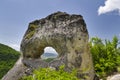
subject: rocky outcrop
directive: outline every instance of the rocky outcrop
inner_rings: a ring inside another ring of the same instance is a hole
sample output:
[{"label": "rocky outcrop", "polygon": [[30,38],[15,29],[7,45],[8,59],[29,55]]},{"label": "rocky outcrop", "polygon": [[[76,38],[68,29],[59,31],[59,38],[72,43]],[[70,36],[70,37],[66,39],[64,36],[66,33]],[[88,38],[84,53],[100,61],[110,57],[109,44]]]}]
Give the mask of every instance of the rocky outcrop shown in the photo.
[{"label": "rocky outcrop", "polygon": [[116,75],[109,76],[108,75],[107,80],[120,80],[120,74],[114,74]]},{"label": "rocky outcrop", "polygon": [[[58,69],[59,66],[64,64],[66,66],[66,70],[69,71],[75,68],[76,70],[77,68],[78,75],[77,75],[78,77],[83,79],[84,80],[93,80],[95,74],[94,73],[93,65],[92,60],[92,56],[91,56],[88,44],[88,41],[89,37],[85,22],[82,16],[80,15],[71,15],[64,12],[57,12],[50,15],[45,18],[31,22],[28,27],[28,29],[25,34],[21,43],[21,50],[23,57],[22,62],[26,67],[30,68],[47,67],[51,67],[51,66],[57,69]],[[49,63],[42,61],[40,56],[44,53],[44,48],[49,46],[52,47],[57,51],[59,55],[58,58]]]}]

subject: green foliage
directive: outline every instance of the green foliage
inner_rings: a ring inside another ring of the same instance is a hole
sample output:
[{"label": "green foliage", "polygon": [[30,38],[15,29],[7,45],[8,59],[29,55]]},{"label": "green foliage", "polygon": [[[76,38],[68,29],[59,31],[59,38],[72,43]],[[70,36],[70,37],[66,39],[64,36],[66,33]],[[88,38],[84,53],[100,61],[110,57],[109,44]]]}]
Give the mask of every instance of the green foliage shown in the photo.
[{"label": "green foliage", "polygon": [[118,39],[115,35],[112,40],[113,41],[108,40],[102,41],[100,38],[96,37],[92,38],[90,41],[90,49],[93,56],[93,60],[96,73],[101,77],[107,76],[108,75],[112,73],[113,72],[115,72],[120,65],[120,49],[118,47],[118,42],[119,44]]},{"label": "green foliage", "polygon": [[23,77],[21,80],[79,80],[76,76],[76,70],[73,70],[71,73],[67,72],[64,71],[64,66],[60,66],[60,69],[57,71],[53,69],[49,68],[39,68],[39,69],[34,71],[33,74],[33,75]]},{"label": "green foliage", "polygon": [[17,51],[5,45],[1,44],[0,45],[0,80],[9,70],[10,69],[11,69],[16,61],[19,57],[20,53]]}]

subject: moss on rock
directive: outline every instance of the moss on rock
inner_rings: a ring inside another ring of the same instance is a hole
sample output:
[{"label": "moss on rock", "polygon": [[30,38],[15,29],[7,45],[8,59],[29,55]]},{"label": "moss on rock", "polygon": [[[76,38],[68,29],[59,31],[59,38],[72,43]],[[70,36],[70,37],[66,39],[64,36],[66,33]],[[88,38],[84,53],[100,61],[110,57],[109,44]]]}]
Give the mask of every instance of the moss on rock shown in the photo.
[{"label": "moss on rock", "polygon": [[27,35],[26,33],[25,39],[30,39],[34,34],[36,30],[37,27],[38,29],[38,25],[32,24],[30,24],[28,30]]}]

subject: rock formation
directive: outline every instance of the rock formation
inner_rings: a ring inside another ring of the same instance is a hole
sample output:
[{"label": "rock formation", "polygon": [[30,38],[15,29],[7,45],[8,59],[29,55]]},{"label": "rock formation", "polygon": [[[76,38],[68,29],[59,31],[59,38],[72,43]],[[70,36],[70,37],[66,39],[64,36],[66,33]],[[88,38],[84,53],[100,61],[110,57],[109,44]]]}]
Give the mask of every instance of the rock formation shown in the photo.
[{"label": "rock formation", "polygon": [[109,76],[108,75],[107,80],[120,80],[120,74],[117,74]]},{"label": "rock formation", "polygon": [[[88,43],[89,36],[88,33],[85,22],[82,16],[80,15],[74,15],[76,14],[71,15],[64,12],[57,12],[50,15],[45,18],[38,20],[36,20],[30,23],[26,32],[21,43],[21,51],[23,56],[22,63],[26,66],[24,67],[30,68],[47,67],[51,67],[51,66],[57,69],[59,66],[64,64],[66,66],[66,70],[69,71],[75,68],[76,70],[77,68],[78,75],[77,75],[78,77],[83,79],[84,80],[93,80],[94,76],[95,76],[93,66],[92,59],[89,48]],[[49,63],[42,61],[40,56],[44,53],[44,48],[49,46],[52,47],[57,51],[59,55],[57,59]],[[8,79],[4,79],[2,80],[6,80]]]}]

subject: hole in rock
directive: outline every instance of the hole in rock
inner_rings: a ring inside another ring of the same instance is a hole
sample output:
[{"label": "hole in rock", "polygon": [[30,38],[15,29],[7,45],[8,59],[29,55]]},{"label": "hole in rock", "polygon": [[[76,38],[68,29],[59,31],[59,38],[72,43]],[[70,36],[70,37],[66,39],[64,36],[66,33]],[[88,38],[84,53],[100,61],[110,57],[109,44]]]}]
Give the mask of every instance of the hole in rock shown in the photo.
[{"label": "hole in rock", "polygon": [[49,62],[53,60],[58,57],[58,54],[54,48],[50,47],[46,47],[44,48],[44,52],[41,56],[41,59],[47,62]]}]

